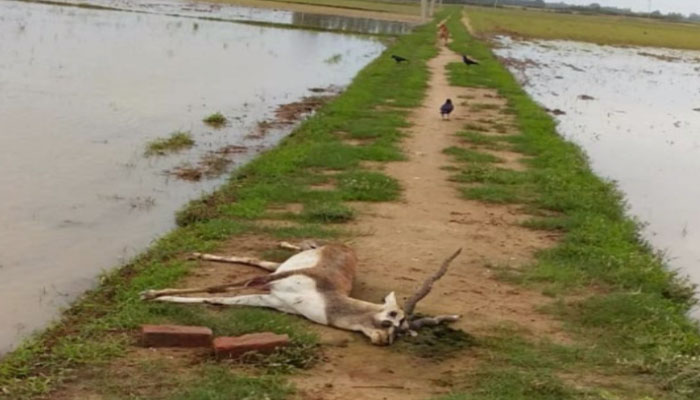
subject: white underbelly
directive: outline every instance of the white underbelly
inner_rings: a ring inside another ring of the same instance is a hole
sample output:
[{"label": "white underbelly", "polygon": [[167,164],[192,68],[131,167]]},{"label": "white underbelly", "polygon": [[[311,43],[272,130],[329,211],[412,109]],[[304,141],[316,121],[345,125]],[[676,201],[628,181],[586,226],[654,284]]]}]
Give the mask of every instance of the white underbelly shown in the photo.
[{"label": "white underbelly", "polygon": [[271,283],[270,294],[284,303],[297,314],[299,314],[319,324],[327,325],[328,321],[326,313],[326,301],[324,296],[317,290],[315,281],[310,277],[302,275],[295,275]]},{"label": "white underbelly", "polygon": [[307,250],[294,255],[281,264],[276,270],[275,272],[281,272],[300,269],[309,268],[316,266],[319,261],[321,257],[321,249],[310,249],[312,250]]}]

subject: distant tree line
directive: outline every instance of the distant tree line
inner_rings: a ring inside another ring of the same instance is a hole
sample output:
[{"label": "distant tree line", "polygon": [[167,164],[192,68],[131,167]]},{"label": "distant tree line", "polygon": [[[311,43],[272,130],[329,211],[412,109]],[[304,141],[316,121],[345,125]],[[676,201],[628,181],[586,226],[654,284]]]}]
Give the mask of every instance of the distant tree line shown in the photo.
[{"label": "distant tree line", "polygon": [[668,20],[674,21],[695,22],[700,22],[700,14],[692,13],[687,16],[680,13],[673,12],[664,14],[658,10],[651,12],[635,12],[628,8],[623,8],[604,6],[594,2],[584,6],[568,4],[562,1],[558,2],[546,2],[543,0],[444,0],[444,3],[461,4],[467,4],[492,7],[514,7],[549,9],[554,12],[564,13],[618,15],[634,16]]}]

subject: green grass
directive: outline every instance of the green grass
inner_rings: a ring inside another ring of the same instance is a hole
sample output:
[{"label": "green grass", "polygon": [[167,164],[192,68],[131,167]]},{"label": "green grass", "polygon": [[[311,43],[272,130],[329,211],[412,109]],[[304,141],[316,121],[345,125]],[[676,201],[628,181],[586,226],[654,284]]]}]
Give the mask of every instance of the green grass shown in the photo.
[{"label": "green grass", "polygon": [[531,180],[531,176],[527,172],[523,172],[507,169],[495,167],[487,164],[479,163],[467,163],[459,172],[452,177],[453,181],[468,183],[488,183],[504,185],[526,184]]},{"label": "green grass", "polygon": [[672,22],[633,17],[623,17],[596,15],[564,14],[544,11],[527,10],[516,8],[471,7],[467,8],[472,27],[481,35],[491,35],[506,34],[531,38],[546,39],[561,39],[583,41],[609,45],[628,45],[662,47],[699,50],[700,46],[700,24]]},{"label": "green grass", "polygon": [[[192,202],[177,214],[178,228],[161,238],[146,251],[124,266],[103,276],[97,289],[89,292],[69,308],[55,325],[25,342],[0,362],[0,397],[5,395],[15,400],[50,396],[51,391],[86,372],[106,377],[91,389],[106,395],[120,386],[117,378],[110,375],[107,366],[111,360],[124,355],[134,343],[136,330],[140,324],[157,322],[190,323],[211,326],[217,334],[236,334],[264,330],[290,334],[292,346],[271,355],[250,360],[249,377],[220,378],[217,371],[187,380],[188,389],[171,398],[282,398],[290,393],[283,374],[270,381],[268,373],[281,374],[313,364],[318,355],[315,336],[308,329],[308,322],[289,315],[258,309],[227,309],[142,302],[137,295],[142,290],[175,286],[196,264],[183,258],[190,252],[212,252],[228,241],[257,234],[274,239],[313,238],[335,238],[347,234],[338,224],[352,219],[356,213],[344,201],[385,201],[399,198],[400,188],[395,180],[379,172],[362,169],[362,161],[398,161],[404,157],[398,146],[408,109],[420,104],[426,88],[427,74],[426,61],[437,53],[434,44],[435,23],[418,28],[414,33],[396,38],[392,46],[360,72],[346,91],[306,120],[276,148],[265,153],[232,174],[228,181],[212,194]],[[288,223],[278,226],[261,223],[273,208],[302,203],[305,209],[299,214],[287,213],[280,217]],[[343,144],[341,131],[355,137],[371,137],[375,139],[360,147]],[[412,53],[412,62],[399,68],[388,55],[395,53]],[[312,186],[329,181],[328,172],[334,172],[335,190],[318,190]],[[142,376],[132,378],[149,382],[149,369],[144,369]],[[393,108],[379,110],[377,106],[390,103]],[[221,393],[215,393],[213,388],[221,384]]]},{"label": "green grass", "polygon": [[302,214],[302,218],[309,222],[332,223],[341,223],[350,221],[355,218],[355,213],[352,208],[340,202],[316,202],[305,205]]},{"label": "green grass", "polygon": [[218,128],[222,127],[228,123],[228,121],[226,117],[221,113],[220,112],[216,112],[216,113],[211,114],[206,117],[202,120],[204,123],[213,127]]},{"label": "green grass", "polygon": [[220,366],[208,366],[199,372],[200,378],[183,386],[180,390],[168,397],[168,400],[216,400],[249,399],[281,400],[285,399],[294,392],[293,388],[285,381],[277,377],[272,376],[254,377],[243,376],[232,373],[228,368]]},{"label": "green grass", "polygon": [[[462,189],[465,196],[489,202],[522,204],[537,215],[524,224],[531,228],[558,232],[563,236],[555,247],[539,252],[533,267],[507,274],[514,281],[536,287],[557,300],[545,310],[561,318],[569,332],[597,357],[582,359],[578,373],[618,375],[618,383],[644,381],[645,387],[612,387],[604,385],[583,392],[570,383],[564,382],[552,371],[532,371],[532,366],[519,366],[512,361],[501,367],[482,370],[474,378],[477,382],[449,399],[583,398],[641,398],[694,399],[700,397],[700,381],[696,374],[700,369],[700,336],[697,325],[685,316],[693,303],[692,288],[675,274],[641,237],[639,223],[626,216],[624,199],[612,183],[601,179],[592,173],[581,150],[557,135],[554,121],[522,89],[513,77],[497,60],[488,46],[468,35],[456,14],[447,23],[454,40],[450,47],[457,52],[469,53],[482,61],[478,69],[466,68],[459,63],[448,64],[449,80],[455,86],[495,88],[507,101],[516,123],[518,134],[503,136],[513,149],[528,156],[528,171],[521,173],[500,170],[493,165],[463,161],[453,179],[467,183]],[[459,135],[469,142],[483,144],[493,141],[480,132]],[[501,357],[514,356],[514,349],[501,349],[493,353]],[[561,360],[552,363],[558,373],[566,370]],[[522,16],[519,11],[494,11]],[[472,9],[472,21],[479,18]],[[537,25],[538,19],[526,23]],[[578,294],[570,300],[568,294]]]},{"label": "green grass", "polygon": [[186,149],[191,148],[195,143],[190,132],[180,131],[175,131],[167,138],[162,138],[156,139],[147,143],[146,148],[145,155],[149,156],[154,155],[164,155],[168,153],[180,151]]},{"label": "green grass", "polygon": [[601,355],[599,351],[575,345],[564,345],[553,343],[545,339],[524,339],[525,332],[506,325],[498,325],[491,328],[490,335],[479,340],[479,351],[487,355],[488,361],[478,368],[465,372],[451,383],[455,392],[451,395],[437,398],[441,400],[461,400],[492,399],[496,400],[537,399],[604,399],[595,395],[597,390],[580,385],[576,388],[561,379],[560,376],[579,373],[588,363],[597,362]]},{"label": "green grass", "polygon": [[500,143],[502,139],[501,137],[486,135],[480,132],[470,131],[464,131],[456,134],[465,142],[477,145],[490,146],[496,146]]},{"label": "green grass", "polygon": [[342,198],[349,201],[386,201],[395,200],[399,197],[400,188],[399,183],[393,178],[378,172],[361,171],[344,173],[338,176],[338,185]]}]

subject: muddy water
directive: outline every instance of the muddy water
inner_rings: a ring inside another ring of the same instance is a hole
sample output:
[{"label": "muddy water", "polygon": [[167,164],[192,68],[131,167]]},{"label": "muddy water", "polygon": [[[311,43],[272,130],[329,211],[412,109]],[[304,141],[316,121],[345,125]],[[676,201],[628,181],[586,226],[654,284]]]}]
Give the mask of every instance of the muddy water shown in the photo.
[{"label": "muddy water", "polygon": [[[700,186],[698,179],[700,170],[700,52],[645,48],[617,48],[562,41],[523,42],[503,39],[498,55],[505,58],[530,95],[549,109],[559,109],[567,114],[557,116],[559,132],[582,147],[589,156],[593,169],[600,175],[616,181],[628,200],[630,213],[646,224],[644,234],[654,247],[666,253],[670,266],[689,276],[693,282],[700,284]],[[694,315],[700,318],[700,311],[696,310]]]},{"label": "muddy water", "polygon": [[374,34],[388,34],[392,35],[408,33],[415,24],[403,22],[335,15],[316,14],[275,9],[246,7],[223,3],[200,1],[176,0],[91,0],[87,1],[67,0],[16,0],[24,1],[65,4],[80,7],[88,7],[144,13],[155,13],[163,15],[220,20],[224,21],[243,22],[249,21],[279,24],[285,24],[308,28]]},{"label": "muddy water", "polygon": [[[275,144],[287,131],[272,131],[262,138],[248,138],[258,122],[271,117],[276,106],[310,95],[309,88],[347,84],[357,71],[378,55],[384,46],[372,38],[273,28],[155,15],[0,1],[0,322],[0,351],[5,351],[22,336],[44,324],[79,293],[92,286],[99,272],[127,260],[173,226],[173,213],[187,201],[221,184],[222,178],[193,183],[176,180],[163,172],[185,162],[195,163],[205,152],[230,144],[247,146],[248,152],[234,155],[234,166],[246,162],[258,152]],[[198,144],[192,149],[172,156],[144,158],[145,143],[176,130],[190,130]],[[230,118],[232,124],[218,131],[201,123],[203,117],[218,110]]]}]

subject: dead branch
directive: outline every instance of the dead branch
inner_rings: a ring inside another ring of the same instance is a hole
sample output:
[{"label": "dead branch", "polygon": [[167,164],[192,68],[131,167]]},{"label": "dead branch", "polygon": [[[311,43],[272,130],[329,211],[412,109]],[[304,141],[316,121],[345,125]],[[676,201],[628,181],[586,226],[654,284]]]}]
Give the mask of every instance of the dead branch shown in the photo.
[{"label": "dead branch", "polygon": [[460,248],[453,254],[443,262],[437,272],[424,281],[421,287],[405,302],[404,309],[404,313],[408,316],[412,316],[418,302],[424,298],[431,291],[433,284],[445,274],[450,264],[461,252],[463,248]]}]

